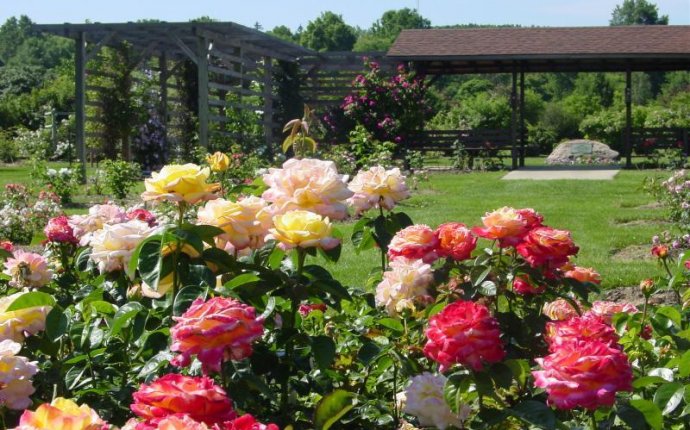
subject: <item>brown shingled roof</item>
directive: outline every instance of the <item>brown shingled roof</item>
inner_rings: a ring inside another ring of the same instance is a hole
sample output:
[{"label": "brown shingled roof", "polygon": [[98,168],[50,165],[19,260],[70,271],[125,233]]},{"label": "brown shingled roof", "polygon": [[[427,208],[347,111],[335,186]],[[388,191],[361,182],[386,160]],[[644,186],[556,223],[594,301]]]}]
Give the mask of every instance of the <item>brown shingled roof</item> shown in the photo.
[{"label": "brown shingled roof", "polygon": [[654,55],[690,56],[690,26],[621,26],[613,27],[535,28],[485,28],[463,29],[429,29],[403,30],[388,52],[388,56],[397,59],[459,59],[495,57],[530,58],[557,58],[567,56],[576,56],[581,58],[606,57],[634,57]]}]

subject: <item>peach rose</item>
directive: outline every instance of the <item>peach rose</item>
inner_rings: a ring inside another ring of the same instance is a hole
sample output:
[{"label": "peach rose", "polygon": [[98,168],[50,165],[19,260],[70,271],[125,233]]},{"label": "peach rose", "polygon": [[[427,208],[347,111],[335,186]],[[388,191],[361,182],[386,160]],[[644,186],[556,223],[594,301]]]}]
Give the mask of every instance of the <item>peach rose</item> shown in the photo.
[{"label": "peach rose", "polygon": [[405,183],[405,178],[401,173],[399,168],[395,168],[388,170],[381,166],[376,166],[366,170],[360,170],[347,187],[355,194],[347,202],[355,208],[355,214],[358,215],[372,208],[382,208],[391,211],[399,201],[406,199],[410,196],[410,192]]},{"label": "peach rose", "polygon": [[457,301],[448,305],[439,313],[431,317],[426,332],[427,342],[424,348],[425,355],[440,364],[440,369],[442,373],[455,363],[459,363],[476,371],[482,370],[485,363],[493,363],[501,361],[506,354],[500,338],[501,334],[498,321],[490,315],[489,310],[483,305],[469,301]]},{"label": "peach rose", "polygon": [[627,313],[632,314],[640,312],[635,306],[629,303],[619,303],[608,301],[596,301],[592,303],[592,308],[588,312],[602,318],[606,324],[611,324],[614,315],[618,313]]},{"label": "peach rose", "polygon": [[193,377],[176,374],[167,374],[155,380],[149,384],[142,384],[137,392],[133,393],[134,403],[130,406],[132,411],[139,417],[144,419],[146,424],[155,424],[167,417],[180,414],[187,415],[193,420],[209,425],[222,424],[236,417],[232,402],[223,389],[214,383],[212,379],[205,377]]},{"label": "peach rose", "polygon": [[195,354],[203,365],[204,373],[210,370],[219,372],[223,361],[232,360],[241,360],[250,356],[252,352],[252,343],[263,335],[263,320],[256,317],[254,308],[233,299],[215,297],[205,302],[201,299],[196,299],[185,313],[179,317],[174,317],[176,323],[171,329],[171,336],[173,340],[171,351],[181,352],[170,362],[177,367],[187,366],[190,362],[190,357]]},{"label": "peach rose", "polygon": [[346,184],[347,176],[339,175],[334,162],[305,158],[303,159],[290,159],[284,163],[282,169],[270,168],[268,173],[262,177],[269,189],[264,192],[262,196],[266,201],[273,203],[272,209],[274,214],[282,214],[295,210],[310,211],[335,220],[344,219],[347,215],[347,206],[342,202],[353,196],[353,192],[348,189]]},{"label": "peach rose", "polygon": [[396,316],[405,309],[415,310],[414,301],[428,294],[427,288],[433,280],[433,273],[430,265],[426,264],[421,260],[411,260],[404,258],[397,258],[391,262],[390,269],[383,274],[383,280],[377,285],[375,296],[375,302],[377,306],[385,307],[389,315]]},{"label": "peach rose", "polygon": [[240,199],[236,202],[220,199],[207,202],[205,206],[198,211],[198,223],[219,227],[226,233],[219,238],[217,245],[222,248],[228,249],[227,244],[231,244],[231,250],[239,251],[247,248],[256,249],[261,247],[271,225],[271,216],[267,209],[267,202],[260,198],[253,196]]},{"label": "peach rose", "polygon": [[520,242],[521,238],[529,231],[529,222],[518,210],[508,207],[503,207],[492,212],[487,212],[482,219],[484,227],[475,227],[472,229],[473,233],[480,237],[490,240],[495,240],[499,241],[499,246],[504,247],[513,246]]},{"label": "peach rose", "polygon": [[39,406],[35,412],[25,411],[21,417],[19,425],[13,430],[107,430],[109,427],[107,423],[100,418],[96,412],[86,405],[79,406],[71,400],[58,397],[49,404],[45,403]]},{"label": "peach rose", "polygon": [[38,368],[35,362],[29,362],[27,358],[17,355],[21,349],[21,344],[7,339],[0,341],[0,407],[5,407],[15,410],[22,410],[30,406],[32,402],[30,397],[35,391],[30,378],[38,372]]},{"label": "peach rose", "polygon": [[403,257],[411,259],[421,259],[426,263],[432,263],[438,258],[437,249],[439,241],[432,229],[426,225],[418,224],[404,228],[396,233],[389,244],[388,255],[391,260],[399,257]]},{"label": "peach rose", "polygon": [[25,293],[21,292],[0,298],[0,340],[10,339],[16,342],[23,342],[25,334],[34,335],[45,329],[45,322],[47,314],[52,308],[48,306],[37,306],[11,311],[7,311],[10,305]]},{"label": "peach rose", "polygon": [[90,256],[91,260],[96,262],[101,273],[125,269],[127,268],[130,259],[134,251],[139,244],[154,231],[147,223],[137,220],[131,220],[123,223],[112,225],[104,225],[103,229],[94,234],[91,241],[92,252]]},{"label": "peach rose", "polygon": [[405,413],[414,416],[418,419],[420,425],[426,427],[433,427],[443,430],[449,427],[463,428],[463,424],[469,417],[471,410],[470,406],[462,404],[458,414],[453,413],[445,400],[444,393],[444,389],[447,379],[444,375],[435,375],[429,372],[425,372],[411,378],[410,383],[404,393],[405,400],[403,409]]},{"label": "peach rose", "polygon": [[564,277],[576,280],[583,283],[590,282],[588,283],[601,284],[601,276],[597,271],[592,268],[583,268],[585,267],[574,266],[568,270],[564,273]]},{"label": "peach rose", "polygon": [[144,201],[155,200],[165,200],[173,202],[184,202],[190,204],[194,204],[200,201],[212,200],[218,197],[213,192],[218,188],[218,184],[211,184],[207,183],[210,173],[209,168],[202,168],[197,165],[189,163],[190,164],[178,165],[174,164],[165,166],[158,172],[153,172],[151,178],[145,179],[145,191],[141,196]]},{"label": "peach rose", "polygon": [[[563,321],[580,315],[578,312],[569,301],[559,298],[559,299],[545,304],[542,313],[552,320]],[[582,305],[576,300],[572,300],[578,304],[580,312],[583,308]]]},{"label": "peach rose", "polygon": [[472,234],[471,230],[467,228],[465,224],[452,222],[440,225],[435,232],[438,242],[437,252],[440,257],[449,257],[457,261],[465,260],[470,258],[472,252],[476,247],[477,238]]},{"label": "peach rose", "polygon": [[325,249],[331,249],[337,246],[340,242],[337,238],[331,237],[332,231],[332,226],[328,218],[312,212],[296,210],[274,216],[273,219],[274,228],[269,229],[269,235],[266,236],[266,240],[276,240],[280,242],[279,246],[285,250],[291,249],[296,247],[305,248],[317,247]]},{"label": "peach rose", "polygon": [[593,314],[584,314],[586,315],[573,317],[567,320],[546,323],[545,339],[549,345],[550,351],[553,352],[565,343],[583,340],[586,341],[599,341],[608,345],[615,346],[619,339],[614,329],[609,325],[600,317]]},{"label": "peach rose", "polygon": [[560,267],[567,263],[570,256],[578,254],[579,248],[573,243],[570,232],[563,230],[559,230],[546,227],[539,227],[530,231],[525,237],[523,241],[517,247],[518,253],[523,256],[528,263],[533,267],[545,266],[551,269]]},{"label": "peach rose", "polygon": [[14,252],[13,257],[8,258],[5,262],[5,270],[2,272],[11,278],[9,284],[14,287],[19,288],[39,288],[48,284],[52,280],[53,271],[49,269],[47,260],[42,255],[35,253],[18,250]]},{"label": "peach rose", "polygon": [[537,387],[545,389],[548,395],[547,403],[561,409],[567,410],[581,407],[590,410],[595,410],[602,406],[609,407],[614,405],[616,393],[620,391],[632,391],[632,385],[633,373],[627,355],[619,349],[597,341],[577,341],[566,343],[560,346],[551,354],[544,358],[539,358],[535,360],[543,370],[532,372]]},{"label": "peach rose", "polygon": [[73,215],[69,217],[69,223],[73,230],[75,237],[78,239],[81,246],[88,246],[94,232],[102,229],[104,225],[113,225],[128,221],[127,214],[123,208],[111,203],[101,205],[95,205],[90,207],[87,215]]}]

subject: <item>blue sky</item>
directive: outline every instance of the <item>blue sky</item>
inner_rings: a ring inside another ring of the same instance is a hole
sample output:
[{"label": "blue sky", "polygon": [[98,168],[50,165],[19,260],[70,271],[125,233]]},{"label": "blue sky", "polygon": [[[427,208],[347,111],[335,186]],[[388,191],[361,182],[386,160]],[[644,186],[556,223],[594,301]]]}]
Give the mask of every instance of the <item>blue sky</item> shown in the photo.
[{"label": "blue sky", "polygon": [[[554,26],[580,26],[607,25],[612,11],[622,0],[224,0],[7,0],[0,0],[0,22],[4,22],[8,17],[26,14],[37,23],[79,23],[89,20],[93,22],[123,22],[146,18],[154,18],[170,21],[186,21],[192,18],[205,15],[224,21],[231,21],[250,26],[258,22],[267,30],[281,23],[293,28],[305,24],[323,11],[330,10],[342,15],[349,24],[366,28],[386,10],[406,7],[415,8],[418,1],[421,13],[436,25],[463,23],[510,24]],[[690,0],[656,0],[660,13],[669,15],[671,23],[690,25]]]}]

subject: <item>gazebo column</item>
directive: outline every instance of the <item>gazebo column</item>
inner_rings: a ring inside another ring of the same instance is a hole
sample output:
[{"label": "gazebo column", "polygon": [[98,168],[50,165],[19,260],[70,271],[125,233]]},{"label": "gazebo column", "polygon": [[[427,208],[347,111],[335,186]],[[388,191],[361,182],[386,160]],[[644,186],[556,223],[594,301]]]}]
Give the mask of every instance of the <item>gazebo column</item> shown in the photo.
[{"label": "gazebo column", "polygon": [[632,168],[632,94],[631,75],[631,71],[629,68],[626,72],[625,103],[626,111],[626,119],[624,136],[624,140],[626,160],[626,168]]},{"label": "gazebo column", "polygon": [[516,170],[519,166],[517,142],[517,110],[518,106],[517,87],[517,71],[512,71],[512,85],[510,101],[511,107],[511,147],[512,165],[512,169]]},{"label": "gazebo column", "polygon": [[82,30],[75,41],[75,135],[77,154],[80,163],[81,179],[85,184],[86,176],[86,162],[85,139],[85,108],[86,86],[86,39],[85,34]]},{"label": "gazebo column", "polygon": [[269,156],[274,156],[274,148],[273,123],[273,67],[272,58],[268,56],[263,56],[264,69],[263,84],[263,126],[264,136],[268,151]]},{"label": "gazebo column", "polygon": [[525,153],[526,141],[525,116],[525,75],[523,69],[520,72],[519,104],[519,136],[520,146],[519,167],[525,167]]},{"label": "gazebo column", "polygon": [[[159,86],[160,100],[159,111],[160,119],[163,125],[163,144],[166,150],[168,149],[168,92],[167,83],[169,75],[167,64],[167,56],[165,51],[161,51],[159,58]],[[163,159],[163,163],[167,160]]]},{"label": "gazebo column", "polygon": [[208,102],[209,96],[209,87],[208,83],[209,79],[208,62],[208,40],[204,37],[198,37],[197,56],[198,88],[198,111],[199,133],[199,144],[204,148],[208,148],[209,144],[209,106]]}]

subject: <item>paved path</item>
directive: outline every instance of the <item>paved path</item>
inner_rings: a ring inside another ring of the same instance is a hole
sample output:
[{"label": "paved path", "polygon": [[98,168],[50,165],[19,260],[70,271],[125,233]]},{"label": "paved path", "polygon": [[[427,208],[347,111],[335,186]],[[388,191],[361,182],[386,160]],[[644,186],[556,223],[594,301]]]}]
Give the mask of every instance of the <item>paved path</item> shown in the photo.
[{"label": "paved path", "polygon": [[620,169],[611,167],[600,168],[594,167],[548,167],[527,167],[512,171],[501,178],[504,180],[612,180],[616,175]]}]

